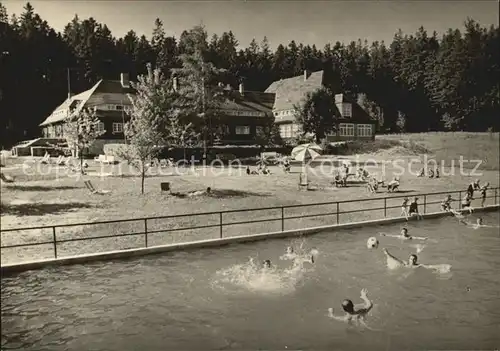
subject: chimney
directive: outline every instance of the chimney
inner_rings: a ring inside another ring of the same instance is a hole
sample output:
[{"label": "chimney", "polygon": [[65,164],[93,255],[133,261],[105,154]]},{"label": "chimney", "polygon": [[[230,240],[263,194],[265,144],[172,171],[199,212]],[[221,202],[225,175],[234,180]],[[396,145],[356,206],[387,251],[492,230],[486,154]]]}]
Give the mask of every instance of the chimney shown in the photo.
[{"label": "chimney", "polygon": [[310,72],[308,70],[304,70],[304,80],[305,82],[308,78],[310,74]]},{"label": "chimney", "polygon": [[123,88],[128,88],[130,87],[129,74],[127,73],[121,73],[121,84]]},{"label": "chimney", "polygon": [[241,83],[239,85],[239,93],[242,95],[244,95],[244,85],[245,84]]},{"label": "chimney", "polygon": [[173,87],[174,91],[176,91],[177,93],[178,89],[178,77],[174,76],[173,79]]}]

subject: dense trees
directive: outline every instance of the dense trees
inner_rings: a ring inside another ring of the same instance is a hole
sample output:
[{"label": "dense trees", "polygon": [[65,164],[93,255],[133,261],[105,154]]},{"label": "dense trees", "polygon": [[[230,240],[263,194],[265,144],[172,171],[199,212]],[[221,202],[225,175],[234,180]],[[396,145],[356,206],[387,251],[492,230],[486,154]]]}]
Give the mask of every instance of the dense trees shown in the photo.
[{"label": "dense trees", "polygon": [[[500,129],[499,54],[500,32],[498,27],[486,28],[469,18],[462,29],[451,29],[440,36],[420,28],[414,34],[396,33],[392,43],[358,41],[344,44],[338,43],[326,45],[322,50],[305,43],[292,42],[280,45],[272,52],[265,37],[261,42],[254,40],[243,50],[234,34],[230,31],[208,38],[204,32],[203,63],[224,69],[224,74],[216,74],[218,80],[236,88],[238,83],[244,82],[246,90],[262,91],[275,80],[300,75],[305,68],[313,71],[323,69],[329,72],[328,88],[335,93],[341,92],[356,97],[359,93],[382,122],[381,131],[398,131],[402,128],[409,132],[436,130],[461,130],[480,131]],[[106,25],[93,18],[82,19],[77,16],[66,26],[62,33],[57,33],[38,15],[33,7],[28,3],[19,17],[9,15],[5,7],[0,4],[0,117],[1,143],[6,147],[19,140],[38,136],[40,131],[38,126],[67,95],[67,74],[69,70],[71,92],[77,92],[90,88],[99,78],[118,79],[119,72],[128,72],[132,80],[147,72],[147,62],[159,68],[165,77],[170,77],[173,68],[187,68],[183,55],[193,50],[192,44],[193,30],[187,30],[178,38],[166,36],[163,23],[158,18],[152,26],[151,40],[130,31],[122,38],[115,38]]]}]

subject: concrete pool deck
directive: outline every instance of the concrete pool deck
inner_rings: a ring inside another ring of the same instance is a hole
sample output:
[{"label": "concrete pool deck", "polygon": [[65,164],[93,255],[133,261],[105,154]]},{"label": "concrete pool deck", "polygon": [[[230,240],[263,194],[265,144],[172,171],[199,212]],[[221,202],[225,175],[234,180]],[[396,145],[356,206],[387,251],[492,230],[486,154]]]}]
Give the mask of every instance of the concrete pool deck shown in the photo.
[{"label": "concrete pool deck", "polygon": [[[80,264],[99,261],[103,261],[119,259],[126,259],[159,253],[212,247],[217,246],[223,246],[238,243],[243,243],[263,240],[316,234],[327,230],[344,229],[360,227],[372,225],[381,225],[406,222],[405,217],[394,217],[388,218],[358,222],[320,226],[308,228],[241,236],[218,239],[212,239],[164,245],[145,248],[140,248],[110,251],[101,253],[70,256],[54,259],[49,259],[16,263],[4,265],[0,266],[0,271],[1,275],[16,273],[53,266]],[[452,213],[444,212],[435,212],[433,213],[423,214],[421,218],[428,219],[450,216]],[[500,209],[500,205],[496,204],[478,208],[474,208],[474,212],[479,212],[496,211]],[[414,217],[410,220],[417,220]],[[466,212],[466,210],[461,210],[461,212]]]}]

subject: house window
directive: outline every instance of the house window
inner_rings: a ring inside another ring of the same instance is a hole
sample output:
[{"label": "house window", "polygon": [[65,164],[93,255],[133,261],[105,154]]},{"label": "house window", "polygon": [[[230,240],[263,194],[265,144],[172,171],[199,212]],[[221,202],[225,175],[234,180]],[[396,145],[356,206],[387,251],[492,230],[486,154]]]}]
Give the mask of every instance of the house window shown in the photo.
[{"label": "house window", "polygon": [[343,103],[342,106],[342,116],[345,117],[352,117],[352,105],[348,103]]},{"label": "house window", "polygon": [[301,131],[300,125],[295,123],[293,123],[292,126],[292,137],[297,137],[298,135]]},{"label": "house window", "polygon": [[104,123],[100,122],[99,122],[97,126],[97,131],[102,132],[105,130],[104,127]]},{"label": "house window", "polygon": [[117,110],[121,110],[119,111],[123,110],[123,106],[121,105],[115,105],[115,109]]},{"label": "house window", "polygon": [[289,138],[293,137],[292,132],[293,134],[293,125],[291,124],[284,124],[280,125],[280,134],[282,138]]},{"label": "house window", "polygon": [[339,125],[339,136],[354,136],[354,124],[342,123],[340,124]]},{"label": "house window", "polygon": [[123,131],[123,124],[121,123],[113,123],[112,126],[113,133],[122,133]]},{"label": "house window", "polygon": [[236,126],[235,131],[236,134],[239,135],[249,135],[250,133],[250,127],[248,126]]},{"label": "house window", "polygon": [[357,127],[357,133],[359,137],[371,137],[372,135],[372,125],[370,124],[358,124]]}]

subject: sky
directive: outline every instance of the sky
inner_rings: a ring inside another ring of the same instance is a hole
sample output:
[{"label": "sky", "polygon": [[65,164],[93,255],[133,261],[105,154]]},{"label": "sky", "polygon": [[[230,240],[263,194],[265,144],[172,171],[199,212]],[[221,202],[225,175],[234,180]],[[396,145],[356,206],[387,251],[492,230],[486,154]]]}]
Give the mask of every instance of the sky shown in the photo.
[{"label": "sky", "polygon": [[[449,28],[463,28],[463,23],[469,16],[484,26],[498,25],[498,0],[450,1],[381,1],[377,0],[365,1],[323,1],[305,0],[297,1],[275,0],[262,1],[254,0],[200,1],[118,1],[75,1],[35,0],[31,2],[36,12],[54,28],[60,32],[77,13],[81,20],[93,16],[99,22],[107,24],[115,37],[121,37],[131,29],[150,38],[154,22],[157,17],[163,21],[166,33],[178,38],[183,31],[201,23],[204,25],[210,36],[214,33],[220,34],[226,31],[232,30],[240,44],[240,48],[246,47],[254,37],[259,43],[266,35],[273,49],[280,43],[286,45],[292,40],[304,44],[315,45],[321,49],[326,44],[338,41],[347,43],[358,38],[366,39],[370,42],[383,40],[387,43],[391,42],[395,32],[400,28],[407,34],[413,33],[422,25],[429,32],[436,31],[441,34]],[[13,13],[20,14],[26,2],[18,0],[0,0],[7,8],[9,16]]]}]

